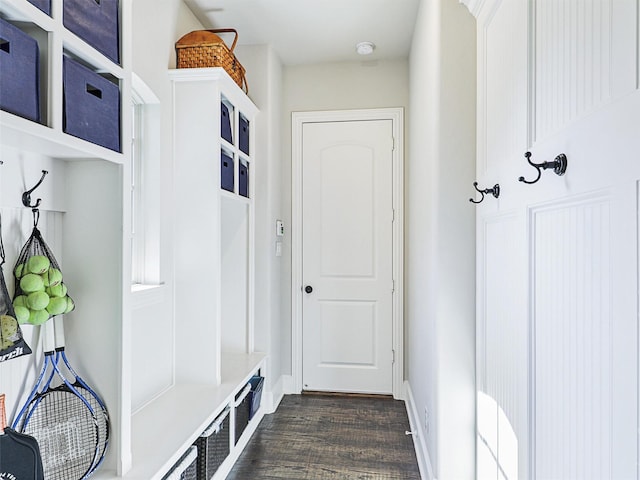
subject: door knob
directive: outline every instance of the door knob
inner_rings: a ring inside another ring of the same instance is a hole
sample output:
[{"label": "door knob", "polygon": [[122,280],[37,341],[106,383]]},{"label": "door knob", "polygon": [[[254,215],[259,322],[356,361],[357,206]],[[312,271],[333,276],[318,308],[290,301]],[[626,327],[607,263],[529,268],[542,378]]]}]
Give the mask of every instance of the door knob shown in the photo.
[{"label": "door knob", "polygon": [[308,285],[305,288],[305,292],[308,294],[312,293],[313,289],[312,286]]}]

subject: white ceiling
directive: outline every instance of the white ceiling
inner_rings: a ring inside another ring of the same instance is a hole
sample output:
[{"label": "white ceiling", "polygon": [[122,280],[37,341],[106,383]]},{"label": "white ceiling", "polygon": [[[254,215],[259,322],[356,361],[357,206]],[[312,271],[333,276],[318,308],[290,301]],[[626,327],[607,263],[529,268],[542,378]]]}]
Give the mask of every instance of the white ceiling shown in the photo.
[{"label": "white ceiling", "polygon": [[[404,57],[408,56],[419,0],[184,0],[206,28],[235,28],[239,34],[238,45],[270,44],[278,54],[285,65],[291,65],[343,61],[357,61],[365,58],[355,54],[355,46],[358,42],[369,41],[377,45],[374,53],[365,59],[374,60]],[[230,43],[232,37],[224,37]]]}]

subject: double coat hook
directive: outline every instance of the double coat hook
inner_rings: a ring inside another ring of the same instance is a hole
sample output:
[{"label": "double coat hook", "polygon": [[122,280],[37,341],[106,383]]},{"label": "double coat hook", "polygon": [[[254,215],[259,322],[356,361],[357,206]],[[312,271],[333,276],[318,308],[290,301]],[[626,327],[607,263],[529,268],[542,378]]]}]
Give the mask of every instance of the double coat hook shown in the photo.
[{"label": "double coat hook", "polygon": [[498,198],[500,194],[500,188],[499,184],[495,184],[493,188],[489,189],[490,188],[482,189],[482,190],[477,188],[478,182],[473,182],[474,187],[477,192],[481,193],[482,197],[479,201],[477,201],[471,198],[468,200],[471,202],[477,204],[481,203],[484,199],[486,194],[492,194],[496,198]]},{"label": "double coat hook", "polygon": [[535,180],[529,181],[522,176],[519,177],[519,181],[528,184],[534,184],[541,178],[542,170],[552,169],[558,176],[562,176],[566,172],[567,166],[567,159],[566,155],[562,153],[555,157],[554,161],[545,162],[537,164],[531,161],[531,152],[526,152],[524,155],[530,165],[537,169],[537,176]]},{"label": "double coat hook", "polygon": [[42,200],[39,198],[36,200],[35,204],[31,205],[31,193],[39,187],[43,182],[45,177],[49,172],[45,170],[42,170],[42,175],[40,179],[36,185],[27,191],[22,194],[22,202],[24,206],[29,208],[36,209],[38,208]]}]

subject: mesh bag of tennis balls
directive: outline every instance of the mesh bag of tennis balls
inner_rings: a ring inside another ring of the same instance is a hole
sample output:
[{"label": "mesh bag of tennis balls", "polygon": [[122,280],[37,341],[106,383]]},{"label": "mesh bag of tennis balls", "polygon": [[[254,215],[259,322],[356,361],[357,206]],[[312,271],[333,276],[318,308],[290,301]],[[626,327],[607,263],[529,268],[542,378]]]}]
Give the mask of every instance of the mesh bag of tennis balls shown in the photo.
[{"label": "mesh bag of tennis balls", "polygon": [[19,324],[43,325],[50,317],[68,313],[74,309],[75,305],[68,293],[60,267],[51,251],[44,240],[38,228],[34,226],[32,233],[20,252],[14,269],[15,287],[15,294],[13,300],[13,307]]},{"label": "mesh bag of tennis balls", "polygon": [[3,268],[5,261],[5,255],[0,231],[0,362],[2,362],[32,353],[32,351],[24,339],[14,311],[11,299],[9,295],[5,280]]}]

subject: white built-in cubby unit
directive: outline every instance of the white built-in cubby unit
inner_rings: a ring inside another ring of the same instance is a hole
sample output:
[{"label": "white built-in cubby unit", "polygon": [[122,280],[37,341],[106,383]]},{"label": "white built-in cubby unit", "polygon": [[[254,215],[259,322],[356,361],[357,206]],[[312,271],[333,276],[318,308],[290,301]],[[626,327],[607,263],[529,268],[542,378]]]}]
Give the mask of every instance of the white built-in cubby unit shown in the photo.
[{"label": "white built-in cubby unit", "polygon": [[[241,119],[251,125],[258,110],[221,69],[172,72],[175,116],[174,136],[175,217],[174,345],[158,345],[171,359],[173,383],[156,397],[132,412],[134,359],[145,358],[143,349],[152,347],[134,342],[131,283],[131,76],[131,1],[119,1],[120,62],[113,62],[63,26],[63,0],[51,0],[51,15],[45,14],[26,0],[0,0],[0,17],[37,39],[40,53],[40,123],[0,110],[0,210],[7,261],[4,271],[11,294],[14,286],[11,271],[19,250],[32,230],[32,212],[21,204],[21,193],[38,182],[42,169],[50,172],[32,198],[42,198],[39,228],[58,259],[77,309],[65,316],[68,354],[79,373],[104,399],[110,414],[111,434],[106,458],[92,479],[132,478],[150,480],[161,479],[222,410],[231,405],[231,453],[216,477],[225,476],[260,421],[262,410],[257,413],[236,445],[233,436],[236,400],[253,374],[265,375],[265,355],[253,352],[253,168],[253,131],[247,154],[234,139],[229,143],[220,137],[220,102],[231,107],[236,138]],[[64,133],[63,56],[71,57],[118,85],[120,96],[120,139],[121,153]],[[0,364],[0,393],[5,393],[10,423],[33,384],[42,362],[40,327],[25,325],[22,332],[35,353]],[[222,149],[235,160],[233,190],[220,189],[220,153]],[[248,165],[249,189],[245,197],[239,190],[240,164]],[[155,368],[152,361],[145,368]]]},{"label": "white built-in cubby unit", "polygon": [[[0,209],[7,260],[4,272],[12,294],[14,286],[11,272],[20,247],[31,233],[32,212],[21,204],[21,193],[38,183],[42,170],[49,171],[43,183],[33,194],[33,201],[41,197],[39,228],[60,262],[70,296],[75,300],[76,310],[64,316],[68,353],[78,371],[104,399],[109,409],[112,429],[109,450],[99,472],[109,472],[113,475],[130,467],[131,417],[129,397],[130,345],[130,225],[129,174],[130,154],[127,147],[116,152],[64,132],[63,58],[72,58],[108,80],[119,89],[119,139],[122,146],[130,145],[131,120],[129,102],[131,95],[131,58],[127,46],[130,38],[131,2],[120,2],[119,11],[121,56],[119,63],[113,62],[65,28],[63,21],[63,0],[51,0],[51,15],[47,15],[26,0],[0,0],[0,17],[37,40],[39,53],[40,123],[0,110],[0,152],[3,163],[0,167]],[[34,354],[0,364],[0,391],[7,394],[8,421],[12,421],[34,381],[42,362],[40,327],[26,325],[22,328]]]},{"label": "white built-in cubby unit", "polygon": [[[254,208],[253,199],[254,119],[258,112],[254,104],[222,68],[176,69],[170,72],[173,99],[174,193],[175,220],[174,225],[176,378],[177,385],[184,385],[183,404],[195,396],[192,385],[210,389],[216,395],[227,396],[224,401],[211,400],[207,405],[217,404],[216,410],[207,418],[209,422],[228,405],[232,405],[251,374],[258,372],[265,377],[265,355],[254,352],[253,332],[254,306]],[[233,446],[229,460],[220,468],[220,477],[228,470],[263,416],[260,410],[251,421],[237,445]],[[231,137],[223,138],[222,110],[227,111]],[[232,425],[236,419],[232,408]]]}]

